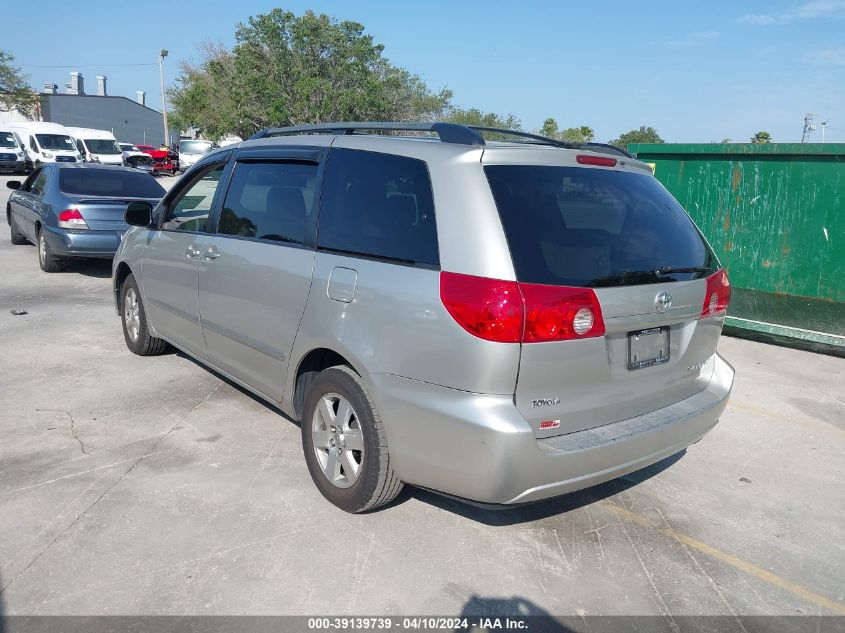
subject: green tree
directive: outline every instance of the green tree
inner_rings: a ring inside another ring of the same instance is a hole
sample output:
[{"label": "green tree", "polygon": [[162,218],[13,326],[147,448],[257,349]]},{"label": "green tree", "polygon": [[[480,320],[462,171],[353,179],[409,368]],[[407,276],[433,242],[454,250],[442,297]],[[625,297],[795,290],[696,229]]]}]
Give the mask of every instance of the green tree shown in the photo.
[{"label": "green tree", "polygon": [[640,143],[661,144],[666,143],[659,135],[655,128],[648,126],[642,126],[638,129],[633,129],[621,135],[616,139],[610,141],[611,144],[621,148],[626,149],[628,145]]},{"label": "green tree", "polygon": [[[451,107],[446,116],[442,120],[453,123],[513,130],[522,130],[522,123],[515,115],[511,114],[504,116],[490,112],[485,112],[479,109],[475,108],[464,109],[455,107]],[[510,136],[489,132],[482,132],[481,135],[485,138],[491,140],[514,140]]]},{"label": "green tree", "polygon": [[7,111],[14,109],[28,118],[34,118],[38,112],[39,102],[37,94],[29,88],[27,76],[21,74],[20,69],[12,65],[15,57],[10,53],[0,49],[0,110]]},{"label": "green tree", "polygon": [[590,142],[594,141],[595,134],[592,128],[588,126],[580,126],[565,129],[558,135],[561,140],[577,142]]},{"label": "green tree", "polygon": [[453,94],[447,89],[431,91],[421,77],[392,64],[383,55],[383,47],[365,33],[363,25],[350,21],[338,21],[329,16],[308,11],[300,16],[280,8],[252,17],[236,27],[234,47],[230,50],[221,45],[205,44],[200,49],[201,61],[182,63],[177,86],[170,91],[175,123],[183,127],[195,126],[211,137],[231,132],[245,137],[264,127],[348,120],[400,120],[441,118],[446,115]]},{"label": "green tree", "polygon": [[559,129],[557,121],[553,118],[547,118],[544,122],[540,132],[541,135],[558,140],[577,142],[593,142],[595,135],[593,129],[588,126],[582,126],[567,128],[563,130]]},{"label": "green tree", "polygon": [[540,132],[541,135],[546,137],[555,139],[559,138],[560,133],[559,128],[557,121],[553,118],[547,118],[544,122]]},{"label": "green tree", "polygon": [[751,139],[751,144],[768,144],[772,143],[772,138],[769,132],[763,131],[758,131]]}]

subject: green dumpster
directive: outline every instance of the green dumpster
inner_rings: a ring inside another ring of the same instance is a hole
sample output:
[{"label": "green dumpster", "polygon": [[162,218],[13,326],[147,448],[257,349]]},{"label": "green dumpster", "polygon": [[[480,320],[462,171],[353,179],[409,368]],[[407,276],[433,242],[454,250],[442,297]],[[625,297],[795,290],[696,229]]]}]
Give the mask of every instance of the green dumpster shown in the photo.
[{"label": "green dumpster", "polygon": [[845,144],[633,144],[627,149],[652,166],[656,176],[694,218],[728,271],[734,289],[726,324],[728,331],[777,342],[789,342],[821,351],[845,355]]}]

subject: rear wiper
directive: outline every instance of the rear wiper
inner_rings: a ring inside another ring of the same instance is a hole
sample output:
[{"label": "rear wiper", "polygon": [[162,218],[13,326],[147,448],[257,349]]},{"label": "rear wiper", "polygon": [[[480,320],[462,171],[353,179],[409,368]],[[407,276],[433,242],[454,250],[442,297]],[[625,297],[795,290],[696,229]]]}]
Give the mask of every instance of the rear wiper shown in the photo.
[{"label": "rear wiper", "polygon": [[664,266],[654,271],[655,275],[662,275],[674,273],[685,273],[706,272],[710,272],[711,268],[699,266],[681,267]]},{"label": "rear wiper", "polygon": [[633,285],[639,283],[657,283],[661,281],[657,272],[653,270],[643,270],[641,271],[624,271],[596,278],[588,282],[588,286],[593,287],[624,285]]}]

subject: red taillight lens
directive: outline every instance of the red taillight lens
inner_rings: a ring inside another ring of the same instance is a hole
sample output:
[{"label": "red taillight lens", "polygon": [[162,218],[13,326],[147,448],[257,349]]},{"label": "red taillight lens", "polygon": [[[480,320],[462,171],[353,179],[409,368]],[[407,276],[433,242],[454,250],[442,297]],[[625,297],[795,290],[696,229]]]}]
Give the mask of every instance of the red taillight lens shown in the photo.
[{"label": "red taillight lens", "polygon": [[724,269],[721,269],[706,278],[706,291],[701,315],[705,317],[717,315],[726,311],[730,302],[731,288],[728,276]]},{"label": "red taillight lens", "polygon": [[60,228],[81,229],[88,229],[88,226],[85,221],[79,210],[75,209],[66,209],[58,213],[58,224]]},{"label": "red taillight lens", "polygon": [[530,284],[519,284],[525,302],[526,320],[523,342],[528,343],[575,339],[602,336],[606,333],[599,302],[593,289]]},{"label": "red taillight lens", "polygon": [[613,158],[599,156],[585,155],[577,155],[576,160],[579,164],[599,166],[610,167],[616,166],[617,160]]},{"label": "red taillight lens", "polygon": [[471,334],[486,340],[498,342],[519,342],[522,338],[524,315],[522,300],[517,282],[491,279],[446,272],[442,272],[440,278],[440,293],[442,302],[455,321]]},{"label": "red taillight lens", "polygon": [[440,279],[441,301],[455,321],[471,334],[489,341],[513,343],[519,342],[532,343],[604,336],[605,328],[599,302],[593,289],[528,284],[443,272]]}]

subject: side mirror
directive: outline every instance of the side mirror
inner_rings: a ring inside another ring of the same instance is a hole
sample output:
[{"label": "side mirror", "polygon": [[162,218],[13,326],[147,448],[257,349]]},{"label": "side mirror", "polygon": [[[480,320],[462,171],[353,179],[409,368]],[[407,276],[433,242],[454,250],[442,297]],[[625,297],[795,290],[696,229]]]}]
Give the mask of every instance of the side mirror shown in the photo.
[{"label": "side mirror", "polygon": [[148,227],[151,223],[152,219],[152,205],[144,202],[135,202],[128,205],[124,216],[126,223],[132,226]]},{"label": "side mirror", "polygon": [[20,190],[22,185],[21,182],[17,181],[7,181],[6,185],[8,189],[16,190]]}]

